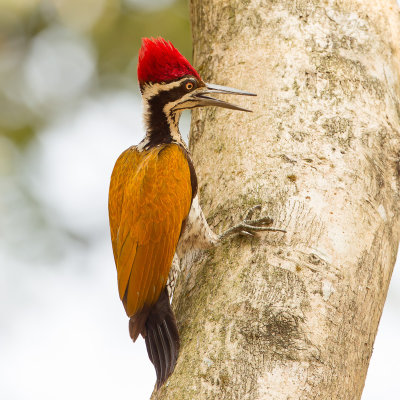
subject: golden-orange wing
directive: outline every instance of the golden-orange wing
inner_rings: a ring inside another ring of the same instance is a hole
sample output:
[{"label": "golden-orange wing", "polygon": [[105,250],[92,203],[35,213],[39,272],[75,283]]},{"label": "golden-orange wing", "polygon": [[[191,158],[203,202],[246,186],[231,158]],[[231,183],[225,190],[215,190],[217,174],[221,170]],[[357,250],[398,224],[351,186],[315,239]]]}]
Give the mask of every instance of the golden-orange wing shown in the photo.
[{"label": "golden-orange wing", "polygon": [[183,149],[175,144],[165,144],[140,153],[133,146],[120,155],[116,163],[111,178],[109,197],[109,214],[112,245],[117,269],[119,294],[127,314],[130,318],[146,306],[155,304],[167,282],[168,275],[179,238],[182,225],[190,210],[192,194],[189,165]]}]

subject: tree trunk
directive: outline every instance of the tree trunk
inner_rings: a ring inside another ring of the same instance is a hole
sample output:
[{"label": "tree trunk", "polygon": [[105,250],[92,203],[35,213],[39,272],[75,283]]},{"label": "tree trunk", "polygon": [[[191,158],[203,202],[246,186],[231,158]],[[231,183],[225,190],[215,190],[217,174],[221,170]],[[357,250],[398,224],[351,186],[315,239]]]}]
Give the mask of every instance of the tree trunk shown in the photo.
[{"label": "tree trunk", "polygon": [[193,112],[190,145],[200,185],[200,201],[210,224],[219,233],[240,220],[249,207],[262,203],[264,213],[274,218],[274,226],[285,229],[287,233],[263,233],[254,238],[237,237],[208,252],[183,260],[186,270],[181,276],[175,293],[174,304],[182,341],[181,351],[176,370],[167,383],[153,398],[161,400],[234,399],[360,399],[376,333],[396,257],[400,230],[399,165],[400,143],[400,60],[399,56],[400,20],[396,1],[356,0],[319,1],[315,0],[191,0],[194,43],[194,62],[204,80],[258,93],[258,97],[230,99],[255,112],[247,113],[210,108]]}]

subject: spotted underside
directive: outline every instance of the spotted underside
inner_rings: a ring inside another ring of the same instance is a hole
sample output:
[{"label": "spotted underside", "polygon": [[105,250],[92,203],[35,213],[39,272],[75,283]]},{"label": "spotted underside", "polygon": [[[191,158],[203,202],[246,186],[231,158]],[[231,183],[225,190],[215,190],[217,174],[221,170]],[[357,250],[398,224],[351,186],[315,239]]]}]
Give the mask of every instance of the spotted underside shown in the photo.
[{"label": "spotted underside", "polygon": [[149,308],[156,303],[166,285],[169,272],[180,235],[183,221],[188,217],[192,199],[192,192],[190,170],[185,150],[176,144],[163,144],[140,152],[134,146],[122,153],[115,165],[111,179],[109,201],[109,211],[112,245],[117,269],[119,294],[128,316],[132,317],[146,307]]}]

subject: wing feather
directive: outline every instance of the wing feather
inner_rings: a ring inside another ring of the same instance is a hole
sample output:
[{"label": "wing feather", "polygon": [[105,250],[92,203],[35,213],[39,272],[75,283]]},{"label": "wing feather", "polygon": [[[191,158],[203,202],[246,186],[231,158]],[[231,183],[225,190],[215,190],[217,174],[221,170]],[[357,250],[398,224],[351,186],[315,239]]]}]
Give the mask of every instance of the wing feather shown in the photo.
[{"label": "wing feather", "polygon": [[165,268],[168,268],[165,263],[160,263],[159,260],[164,260],[169,259],[167,252],[169,247],[173,247],[167,240],[163,240],[157,248],[155,252],[156,252],[156,256],[151,267],[154,274],[151,281],[153,287],[149,287],[148,296],[150,302],[155,304],[163,287],[160,287],[160,282],[164,281],[164,276],[163,276]]},{"label": "wing feather", "polygon": [[121,154],[117,160],[111,177],[109,196],[109,210],[110,230],[115,261],[117,262],[116,246],[117,242],[117,238],[120,222],[125,189],[126,180],[130,170],[130,165],[137,164],[139,158],[139,154],[133,146]]},{"label": "wing feather", "polygon": [[133,147],[124,152],[119,158],[114,168],[110,184],[109,207],[110,226],[113,250],[117,268],[119,295],[124,304],[128,316],[134,315],[146,306],[150,306],[157,301],[166,283],[183,222],[188,215],[192,198],[189,165],[184,151],[177,144],[166,144],[147,151],[139,152]]},{"label": "wing feather", "polygon": [[124,297],[126,290],[130,277],[133,264],[136,257],[137,247],[137,242],[131,239],[129,233],[128,233],[122,244],[122,249],[119,253],[117,264],[120,267],[117,269],[118,275],[118,288],[121,300]]},{"label": "wing feather", "polygon": [[143,279],[140,279],[148,270],[146,263],[149,258],[151,250],[149,246],[139,246],[138,250],[137,250],[135,259],[131,269],[131,274],[129,284],[129,290],[127,287],[126,294],[126,301],[125,308],[128,310],[142,308],[143,306],[143,300],[141,304],[140,298],[143,298],[143,293],[145,289],[143,285]]}]

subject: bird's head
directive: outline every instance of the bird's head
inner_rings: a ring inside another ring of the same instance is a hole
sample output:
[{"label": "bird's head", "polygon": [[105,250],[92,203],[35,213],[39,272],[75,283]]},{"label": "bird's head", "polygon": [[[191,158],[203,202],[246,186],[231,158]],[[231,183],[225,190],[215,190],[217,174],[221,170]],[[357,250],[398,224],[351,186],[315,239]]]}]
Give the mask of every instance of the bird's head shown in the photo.
[{"label": "bird's head", "polygon": [[255,94],[227,87],[206,83],[203,81],[198,73],[187,60],[170,42],[160,38],[155,39],[144,38],[142,41],[142,46],[139,53],[138,72],[138,79],[143,98],[149,102],[153,102],[157,106],[158,104],[164,113],[176,113],[186,109],[191,109],[204,106],[216,106],[235,110],[248,111],[248,110],[224,101],[211,97],[214,94],[233,94],[240,95],[255,96]]}]

